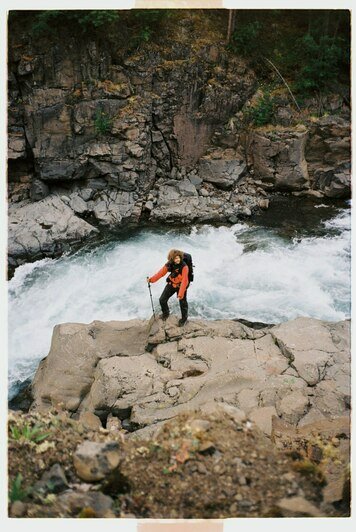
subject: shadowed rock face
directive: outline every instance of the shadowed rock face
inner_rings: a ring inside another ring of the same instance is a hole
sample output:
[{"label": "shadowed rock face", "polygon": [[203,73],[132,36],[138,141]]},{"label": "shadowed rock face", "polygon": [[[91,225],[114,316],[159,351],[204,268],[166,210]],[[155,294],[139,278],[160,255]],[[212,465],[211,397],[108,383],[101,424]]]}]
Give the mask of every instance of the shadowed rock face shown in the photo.
[{"label": "shadowed rock face", "polygon": [[309,138],[306,148],[306,156],[308,163],[309,174],[313,184],[313,188],[317,189],[323,192],[326,197],[335,198],[349,198],[351,191],[351,162],[350,157],[351,135],[350,122],[339,116],[326,116],[310,124]]},{"label": "shadowed rock face", "polygon": [[177,318],[172,316],[165,323],[158,320],[152,323],[136,320],[125,322],[94,322],[90,324],[63,324],[55,327],[49,354],[39,365],[32,386],[34,400],[32,410],[47,410],[61,403],[63,407],[78,416],[86,410],[104,419],[111,414],[128,421],[136,428],[148,427],[174,417],[179,414],[199,410],[206,413],[218,412],[223,407],[233,409],[235,417],[249,416],[267,435],[271,435],[273,415],[295,426],[326,418],[330,419],[349,414],[350,400],[350,321],[331,323],[309,318],[298,318],[289,322],[256,330],[236,321],[226,320],[216,321],[190,320],[184,328],[177,327]]}]

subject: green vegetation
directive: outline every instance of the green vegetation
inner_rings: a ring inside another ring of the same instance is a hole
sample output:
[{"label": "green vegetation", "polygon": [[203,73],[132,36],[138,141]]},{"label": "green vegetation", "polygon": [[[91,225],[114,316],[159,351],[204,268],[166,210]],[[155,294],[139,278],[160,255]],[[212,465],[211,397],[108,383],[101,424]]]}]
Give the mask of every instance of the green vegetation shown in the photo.
[{"label": "green vegetation", "polygon": [[42,427],[38,425],[32,426],[29,424],[25,424],[21,426],[13,425],[10,426],[10,430],[11,438],[16,441],[21,440],[32,441],[38,443],[48,437],[49,433],[42,433]]},{"label": "green vegetation", "polygon": [[307,458],[302,459],[304,460],[296,461],[293,465],[293,469],[302,475],[310,480],[316,485],[324,486],[326,483],[325,477],[323,472],[319,465],[313,462]]},{"label": "green vegetation", "polygon": [[52,34],[60,26],[70,23],[75,23],[83,34],[99,28],[104,29],[113,23],[119,21],[119,12],[114,10],[67,11],[55,10],[50,11],[42,11],[36,14],[31,28],[31,33],[35,36],[40,36],[46,34]]},{"label": "green vegetation", "polygon": [[10,488],[9,495],[9,499],[11,503],[24,500],[30,493],[31,491],[32,490],[28,488],[26,489],[22,487],[23,478],[22,476],[19,472],[16,477],[13,481]]},{"label": "green vegetation", "polygon": [[272,123],[275,113],[275,100],[268,90],[262,94],[262,96],[254,106],[247,109],[244,117],[247,122],[252,124],[257,127],[263,126],[267,124]]},{"label": "green vegetation", "polygon": [[100,135],[105,135],[109,133],[111,128],[111,119],[107,113],[101,108],[100,108],[96,110],[96,112],[94,121],[94,125],[96,133]]},{"label": "green vegetation", "polygon": [[150,41],[154,38],[154,34],[163,22],[172,14],[170,10],[164,10],[133,10],[132,13],[133,19],[136,23],[136,27],[138,27],[138,31],[137,34],[132,36],[131,41],[133,47],[139,46],[141,43]]},{"label": "green vegetation", "polygon": [[[237,55],[246,58],[256,73],[260,83],[282,82],[288,88],[297,108],[303,99],[322,95],[328,92],[342,92],[347,99],[347,91],[338,89],[350,86],[350,12],[346,10],[280,10],[202,10],[135,9],[131,10],[57,10],[35,11],[10,11],[9,26],[12,32],[27,33],[34,44],[41,38],[49,38],[54,42],[70,37],[90,39],[102,47],[113,49],[117,65],[129,54],[135,54],[136,50],[143,50],[148,42],[170,51],[175,28],[180,32],[180,22],[184,20],[181,27],[191,29],[192,43],[204,41],[208,42],[220,42],[225,38],[228,20],[234,24],[229,24],[228,49]],[[266,97],[253,120],[256,124],[265,122],[273,103]],[[97,128],[101,131],[109,128],[99,119]],[[224,68],[224,64],[216,64],[215,68]],[[229,11],[234,13],[229,19]]]},{"label": "green vegetation", "polygon": [[[86,35],[104,40],[109,44],[124,45],[130,48],[138,48],[142,43],[154,40],[159,33],[164,21],[172,15],[172,11],[164,9],[155,10],[146,9],[144,10],[132,10],[128,11],[120,10],[50,10],[34,12],[27,12],[27,29],[32,38],[48,37],[52,39],[63,38],[63,33],[69,31],[79,37]],[[10,23],[17,20],[23,27],[25,23],[24,12],[12,11],[10,15]]]},{"label": "green vegetation", "polygon": [[269,79],[276,76],[266,59],[272,61],[291,85],[292,89],[302,98],[311,94],[325,92],[340,82],[349,84],[350,56],[350,12],[345,10],[245,10],[237,11],[235,27],[231,40],[228,46],[230,50],[248,59],[251,65],[256,71],[260,78]]},{"label": "green vegetation", "polygon": [[342,63],[344,52],[342,39],[335,39],[325,35],[318,40],[311,35],[307,34],[300,38],[297,45],[298,54],[300,58],[299,71],[299,75],[295,82],[295,87],[297,91],[302,93],[322,89],[327,87],[329,83],[338,78],[339,74],[339,67]]}]

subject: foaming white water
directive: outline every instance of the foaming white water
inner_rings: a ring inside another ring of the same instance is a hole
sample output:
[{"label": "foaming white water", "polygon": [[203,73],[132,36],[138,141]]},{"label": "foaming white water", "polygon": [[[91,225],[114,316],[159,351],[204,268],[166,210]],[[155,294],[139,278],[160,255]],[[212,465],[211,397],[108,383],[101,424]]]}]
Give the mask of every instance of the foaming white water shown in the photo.
[{"label": "foaming white water", "polygon": [[[195,264],[195,279],[188,291],[190,315],[208,318],[245,318],[253,321],[280,322],[304,315],[332,321],[342,320],[350,315],[350,257],[349,212],[344,211],[325,226],[332,232],[329,236],[290,241],[280,238],[271,230],[252,228],[245,224],[216,228],[211,227],[193,228],[189,234],[180,234],[171,230],[167,232],[143,231],[125,240],[103,245],[90,252],[82,252],[55,260],[48,259],[19,267],[9,285],[9,317],[10,385],[30,375],[40,359],[48,353],[53,328],[55,324],[66,322],[88,323],[94,320],[119,320],[151,317],[151,305],[145,277],[156,272],[164,263],[168,249],[175,247],[191,253]],[[159,296],[165,285],[164,278],[151,287],[157,310]],[[178,301],[174,296],[170,303],[172,312],[179,313]]]},{"label": "foaming white water", "polygon": [[326,228],[333,229],[339,229],[350,230],[351,226],[350,211],[346,210],[343,210],[339,215],[332,219],[325,222],[324,221],[324,225]]}]

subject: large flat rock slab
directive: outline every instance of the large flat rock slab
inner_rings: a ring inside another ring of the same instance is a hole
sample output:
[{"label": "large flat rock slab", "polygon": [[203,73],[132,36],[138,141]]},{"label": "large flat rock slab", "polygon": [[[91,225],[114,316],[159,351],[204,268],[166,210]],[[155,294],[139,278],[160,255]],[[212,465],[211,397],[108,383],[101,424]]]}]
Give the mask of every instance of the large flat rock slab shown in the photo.
[{"label": "large flat rock slab", "polygon": [[350,322],[331,323],[309,318],[300,318],[278,325],[255,329],[235,320],[190,320],[185,327],[177,327],[177,317],[171,316],[164,322],[158,319],[149,322],[140,320],[102,322],[96,321],[90,324],[62,324],[55,327],[49,354],[40,364],[33,382],[33,410],[48,410],[59,404],[77,417],[87,412],[97,415],[105,425],[108,415],[113,415],[137,429],[164,422],[180,414],[196,411],[218,412],[223,404],[251,418],[267,435],[271,434],[273,416],[291,425],[301,427],[309,423],[350,414],[350,377],[349,348]]}]

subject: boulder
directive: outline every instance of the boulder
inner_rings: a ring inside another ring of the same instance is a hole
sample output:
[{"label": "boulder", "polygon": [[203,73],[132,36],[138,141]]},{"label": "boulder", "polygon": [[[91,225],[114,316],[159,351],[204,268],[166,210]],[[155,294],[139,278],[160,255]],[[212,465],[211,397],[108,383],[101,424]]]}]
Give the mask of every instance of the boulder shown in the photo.
[{"label": "boulder", "polygon": [[82,517],[111,518],[115,518],[116,516],[113,509],[114,505],[113,499],[99,491],[80,492],[68,491],[58,496],[57,503],[59,507],[62,510],[61,515],[68,517]]},{"label": "boulder", "polygon": [[289,423],[296,425],[299,421],[306,413],[308,409],[309,403],[309,398],[300,391],[296,391],[284,397],[276,403],[276,408],[279,416],[281,417]]},{"label": "boulder", "polygon": [[133,193],[114,190],[109,191],[103,191],[96,195],[93,207],[93,213],[99,224],[105,226],[116,227],[125,221],[133,220],[137,219],[142,209],[137,213],[135,206],[136,202]]},{"label": "boulder", "polygon": [[[35,376],[32,387],[34,401],[32,408],[42,410],[47,410],[61,403],[66,410],[76,411],[84,398],[89,392],[93,383],[95,369],[100,359],[113,356],[121,357],[138,356],[145,352],[146,338],[146,323],[139,320],[131,320],[127,322],[110,322],[104,323],[95,321],[88,325],[76,324],[66,324],[58,325],[54,328],[50,351],[48,355],[40,364]],[[72,364],[75,359],[77,364]]]},{"label": "boulder", "polygon": [[8,255],[15,261],[24,258],[41,258],[45,256],[53,256],[67,244],[82,242],[87,238],[96,234],[98,230],[85,221],[75,216],[73,210],[56,195],[51,195],[33,203],[24,202],[20,203],[15,207],[10,205],[9,212],[8,239]]},{"label": "boulder", "polygon": [[49,195],[49,190],[50,192],[49,186],[44,182],[39,179],[34,179],[31,184],[30,193],[30,197],[32,201],[38,201],[43,199],[47,196]]},{"label": "boulder", "polygon": [[253,133],[251,142],[249,146],[249,157],[253,164],[254,176],[262,181],[269,182],[278,190],[295,191],[304,189],[309,187],[309,177],[307,165],[305,158],[305,149],[308,133],[307,129],[303,126],[297,126],[295,127],[280,127],[270,130],[266,130],[262,128],[256,129]]},{"label": "boulder", "polygon": [[86,440],[78,446],[73,457],[73,462],[77,475],[84,481],[92,482],[104,479],[110,473],[117,468],[122,458],[122,452],[118,443],[116,442],[112,442],[100,443]]},{"label": "boulder", "polygon": [[163,386],[160,382],[160,378],[161,367],[155,361],[153,355],[147,354],[140,354],[140,363],[137,362],[137,356],[128,357],[114,356],[100,360],[97,365],[93,376],[94,380],[89,392],[80,405],[80,409],[84,409],[101,414],[112,411],[124,419],[126,412],[130,412],[131,407],[152,394],[162,390]]},{"label": "boulder", "polygon": [[227,190],[231,189],[236,183],[246,169],[246,165],[243,161],[234,159],[230,160],[218,159],[219,160],[204,158],[199,161],[199,176],[203,181],[211,183],[220,189]]},{"label": "boulder", "polygon": [[40,481],[36,482],[34,486],[34,492],[41,492],[42,496],[48,493],[60,493],[68,488],[68,482],[66,478],[65,474],[62,468],[59,464],[54,464],[50,469],[44,473]]},{"label": "boulder", "polygon": [[76,194],[71,195],[69,205],[72,210],[77,214],[84,214],[88,209],[86,202],[82,199],[78,193],[74,193]]},{"label": "boulder", "polygon": [[304,379],[309,385],[314,385],[321,381],[325,375],[327,366],[332,363],[332,356],[337,350],[332,338],[332,335],[327,325],[319,320],[304,318],[298,318],[273,328],[272,335],[282,352],[290,362],[300,377]]},{"label": "boulder", "polygon": [[179,181],[177,183],[177,187],[179,192],[181,196],[197,196],[198,194],[196,188],[193,183],[192,184],[190,180],[187,179],[183,179],[185,180]]}]

